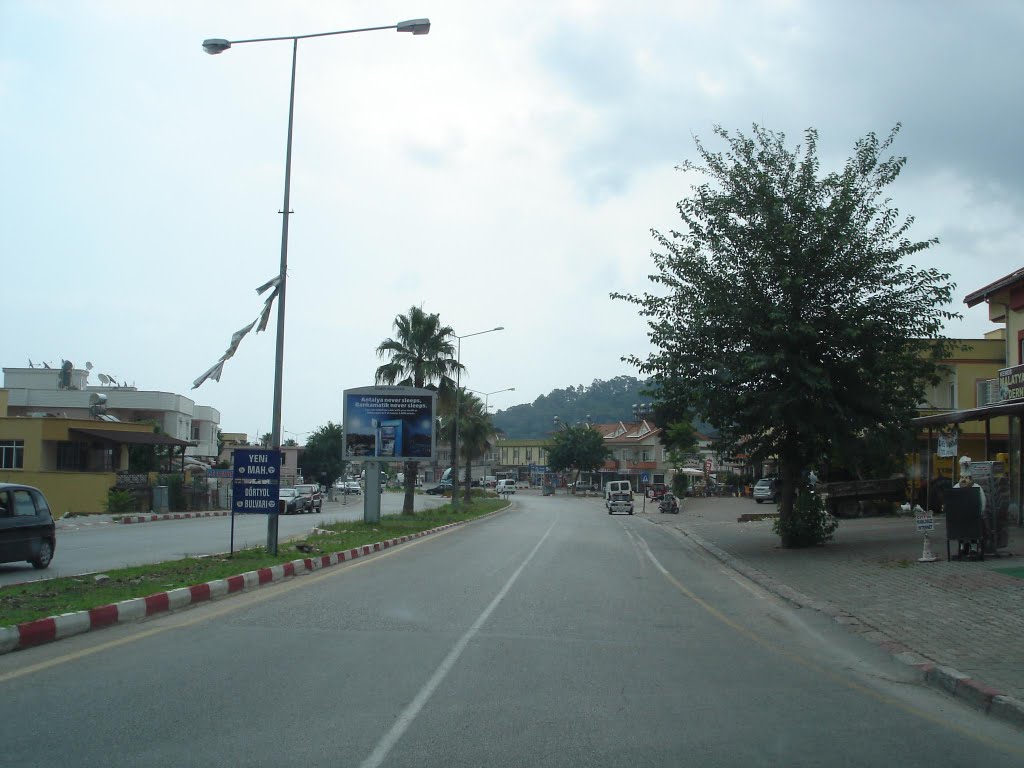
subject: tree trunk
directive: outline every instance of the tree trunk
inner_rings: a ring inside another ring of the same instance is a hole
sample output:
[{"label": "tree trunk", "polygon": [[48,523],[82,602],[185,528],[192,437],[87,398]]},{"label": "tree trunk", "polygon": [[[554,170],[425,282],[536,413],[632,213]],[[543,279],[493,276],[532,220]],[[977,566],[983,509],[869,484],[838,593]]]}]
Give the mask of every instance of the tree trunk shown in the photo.
[{"label": "tree trunk", "polygon": [[[780,521],[785,521],[792,515],[796,496],[797,482],[800,468],[798,459],[790,452],[779,456],[780,465],[779,474],[781,489],[779,508]],[[788,549],[794,545],[785,534],[781,538],[781,546]]]},{"label": "tree trunk", "polygon": [[414,504],[415,484],[418,473],[418,462],[411,461],[404,464],[405,472],[404,482],[405,490],[402,514],[414,514]]},{"label": "tree trunk", "polygon": [[457,449],[455,434],[453,428],[450,442],[451,460],[450,469],[451,467],[452,497],[453,506],[458,504],[459,477],[458,478],[459,470],[456,453]]},{"label": "tree trunk", "polygon": [[471,501],[471,468],[472,460],[468,458],[466,462],[465,483],[464,500],[468,505]]}]

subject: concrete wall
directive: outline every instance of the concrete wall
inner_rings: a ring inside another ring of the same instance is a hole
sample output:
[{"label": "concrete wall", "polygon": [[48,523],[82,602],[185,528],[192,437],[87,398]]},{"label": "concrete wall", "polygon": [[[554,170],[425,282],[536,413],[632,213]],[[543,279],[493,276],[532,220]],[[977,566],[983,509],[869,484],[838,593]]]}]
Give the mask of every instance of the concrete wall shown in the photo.
[{"label": "concrete wall", "polygon": [[68,512],[102,512],[109,488],[115,485],[116,478],[114,473],[95,473],[17,470],[0,470],[0,482],[8,482],[26,484],[39,488],[47,499],[54,517],[59,517]]}]

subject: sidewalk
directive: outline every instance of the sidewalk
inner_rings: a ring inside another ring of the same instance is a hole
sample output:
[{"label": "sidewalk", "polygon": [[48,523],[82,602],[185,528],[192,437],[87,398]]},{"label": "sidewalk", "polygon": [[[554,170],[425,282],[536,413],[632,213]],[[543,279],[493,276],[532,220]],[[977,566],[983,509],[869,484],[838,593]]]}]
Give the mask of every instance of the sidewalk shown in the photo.
[{"label": "sidewalk", "polygon": [[781,550],[770,520],[740,523],[736,520],[743,513],[774,511],[770,505],[757,505],[748,498],[686,498],[681,515],[660,515],[648,505],[647,518],[654,523],[675,527],[714,553],[742,571],[752,568],[777,583],[779,593],[788,597],[786,586],[810,598],[810,604],[819,603],[840,622],[895,651],[903,647],[937,664],[954,669],[1021,702],[1024,696],[1024,580],[999,573],[996,569],[1024,566],[1024,530],[1014,527],[1010,531],[1010,557],[993,558],[980,562],[945,561],[945,531],[943,518],[936,518],[936,530],[930,534],[933,552],[941,560],[930,563],[916,562],[922,551],[922,535],[916,531],[913,518],[866,518],[841,521],[832,544],[803,550]]}]

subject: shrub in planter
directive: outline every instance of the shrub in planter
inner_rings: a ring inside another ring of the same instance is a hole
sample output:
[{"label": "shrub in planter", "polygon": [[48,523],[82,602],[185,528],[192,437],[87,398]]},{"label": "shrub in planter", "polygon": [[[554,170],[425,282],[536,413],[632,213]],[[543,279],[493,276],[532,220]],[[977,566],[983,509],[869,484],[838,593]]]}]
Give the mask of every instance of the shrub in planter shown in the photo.
[{"label": "shrub in planter", "polygon": [[774,521],[773,531],[781,537],[783,546],[789,548],[801,548],[823,544],[832,539],[839,524],[838,520],[827,512],[820,496],[808,487],[802,487],[794,503],[792,513],[784,519],[780,517]]}]

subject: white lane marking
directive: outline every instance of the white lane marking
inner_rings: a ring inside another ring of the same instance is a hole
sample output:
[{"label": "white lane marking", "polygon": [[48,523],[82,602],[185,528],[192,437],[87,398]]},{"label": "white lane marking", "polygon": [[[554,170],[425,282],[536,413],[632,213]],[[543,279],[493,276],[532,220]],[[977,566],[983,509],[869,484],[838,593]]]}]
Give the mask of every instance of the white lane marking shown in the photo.
[{"label": "white lane marking", "polygon": [[360,764],[362,768],[378,768],[387,757],[458,660],[467,645],[477,634],[551,533],[557,521],[555,520],[491,602],[477,618],[472,625],[458,640],[428,680],[410,703],[400,714],[388,732],[384,735],[370,755]]}]

